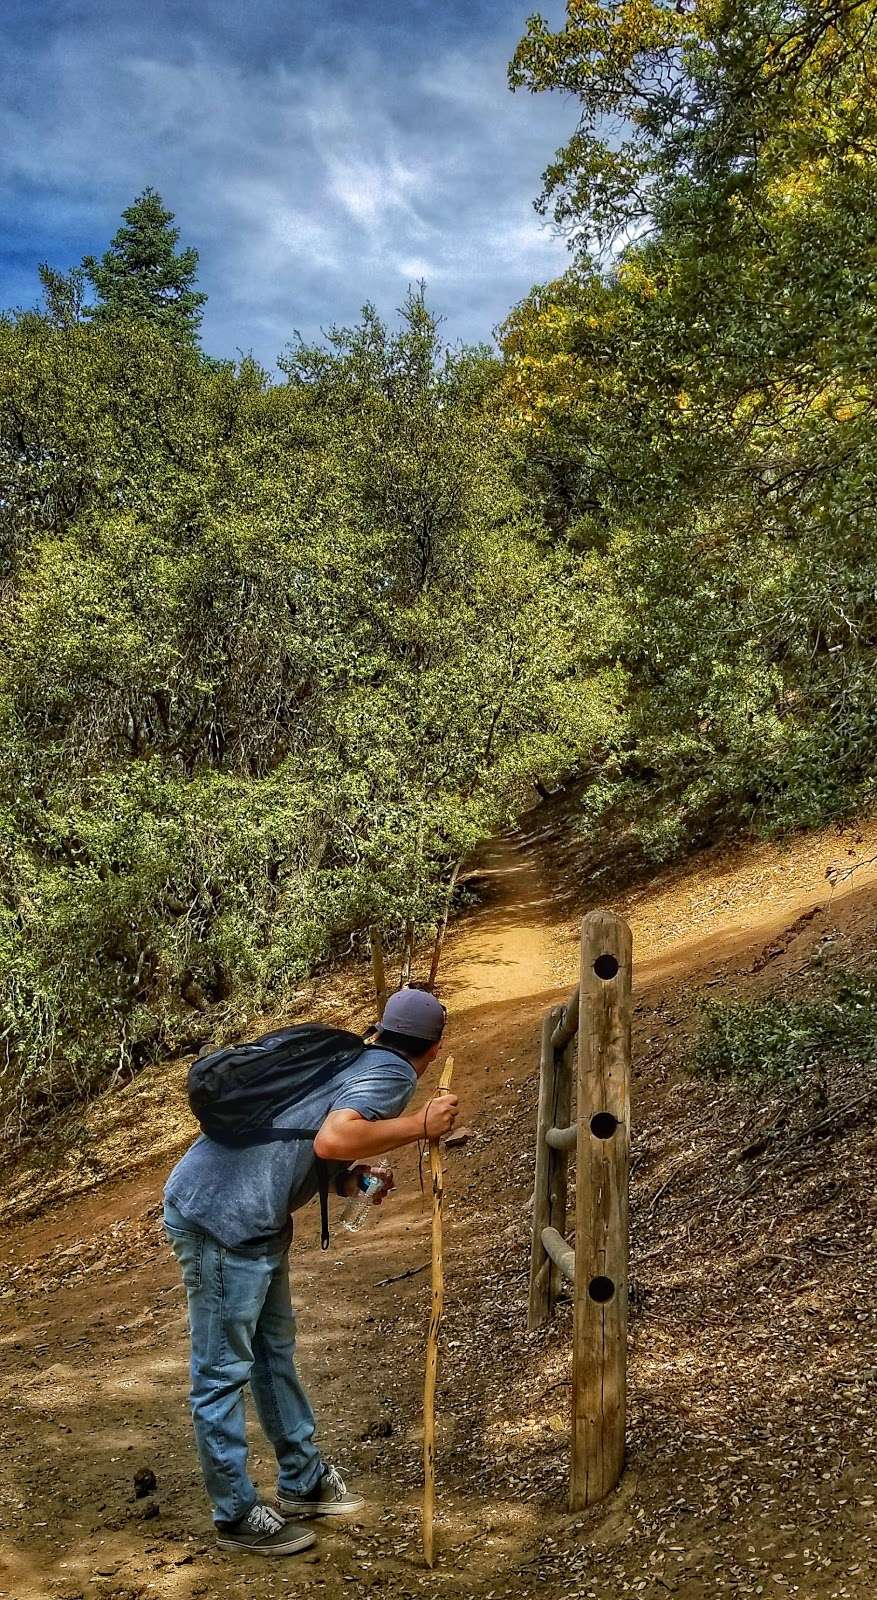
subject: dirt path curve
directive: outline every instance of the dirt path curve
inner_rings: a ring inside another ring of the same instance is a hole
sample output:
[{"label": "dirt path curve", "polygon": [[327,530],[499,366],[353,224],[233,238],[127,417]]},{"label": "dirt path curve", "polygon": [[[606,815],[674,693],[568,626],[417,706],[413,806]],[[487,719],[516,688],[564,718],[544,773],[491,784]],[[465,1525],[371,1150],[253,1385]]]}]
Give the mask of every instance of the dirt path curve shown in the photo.
[{"label": "dirt path curve", "polygon": [[517,1000],[552,989],[569,975],[560,968],[575,969],[574,957],[566,950],[561,957],[552,925],[552,898],[550,886],[526,837],[519,834],[496,842],[484,855],[478,878],[486,893],[486,904],[459,929],[449,949],[442,975],[442,988],[455,1019],[479,1008]]},{"label": "dirt path curve", "polygon": [[[186,1331],[182,1290],[156,1224],[162,1178],[189,1135],[180,1067],[157,1069],[113,1099],[104,1153],[91,1120],[98,1186],[41,1213],[6,1237],[0,1285],[0,1439],[5,1538],[0,1544],[0,1595],[16,1600],[68,1600],[272,1596],[299,1589],[336,1600],[351,1585],[391,1596],[566,1593],[564,1570],[551,1565],[561,1548],[578,1594],[617,1595],[631,1585],[648,1600],[668,1590],[639,1583],[640,1551],[624,1577],[581,1577],[631,1535],[628,1502],[640,1472],[629,1474],[622,1499],[588,1522],[570,1523],[561,1510],[566,1451],[562,1394],[569,1333],[562,1320],[543,1337],[523,1333],[536,1040],[542,1012],[575,982],[577,907],[564,901],[560,880],[542,863],[539,838],[520,835],[498,842],[483,860],[486,903],[450,936],[442,983],[471,1140],[448,1157],[448,1304],[440,1397],[439,1565],[425,1575],[418,1562],[419,1418],[429,1224],[412,1153],[399,1163],[400,1195],[377,1227],[353,1241],[336,1235],[328,1258],[316,1249],[315,1218],[302,1219],[292,1269],[300,1313],[299,1358],[324,1430],[324,1450],[365,1485],[371,1504],[364,1526],[322,1534],[317,1557],[259,1570],[214,1551],[191,1441],[185,1397]],[[815,836],[792,855],[764,846],[674,873],[626,898],[644,979],[652,986],[754,963],[826,894],[825,867],[877,851],[876,830]],[[642,1076],[656,1087],[650,1125],[660,1116],[667,1083],[652,1041],[675,1026],[664,993],[641,992]],[[644,1348],[648,1387],[673,1411],[662,1325],[658,1316]],[[834,907],[849,920],[873,915],[874,866],[854,878]],[[369,1017],[366,999],[336,994],[331,1014],[361,1023]],[[726,1585],[698,1586],[706,1557],[671,1591],[693,1600]],[[254,1476],[270,1492],[271,1453],[253,1433]],[[156,1493],[134,1498],[133,1473],[143,1466],[156,1473]],[[33,1209],[39,1181],[31,1175],[13,1191]],[[98,1181],[113,1159],[133,1169],[119,1181]],[[539,1396],[559,1386],[557,1417]],[[808,1600],[834,1592],[813,1586],[797,1591]],[[703,1543],[703,1526],[675,1537]],[[645,1179],[662,1170],[644,1158]],[[865,1598],[854,1584],[837,1595]]]}]

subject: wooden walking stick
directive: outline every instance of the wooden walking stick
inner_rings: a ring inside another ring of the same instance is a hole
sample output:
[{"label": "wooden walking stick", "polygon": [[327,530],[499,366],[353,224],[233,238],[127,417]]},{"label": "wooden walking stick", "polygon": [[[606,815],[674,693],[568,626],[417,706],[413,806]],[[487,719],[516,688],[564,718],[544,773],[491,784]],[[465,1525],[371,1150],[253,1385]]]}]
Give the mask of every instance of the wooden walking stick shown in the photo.
[{"label": "wooden walking stick", "polygon": [[[424,1486],[422,1522],[423,1551],[427,1566],[433,1566],[433,1529],[435,1498],[435,1400],[438,1353],[438,1336],[442,1317],[444,1292],[442,1221],[443,1191],[443,1165],[439,1138],[430,1138],[429,1145],[433,1201],[432,1224],[432,1302],[427,1344],[424,1395],[424,1431],[423,1440]],[[453,1071],[454,1059],[451,1055],[444,1064],[437,1093],[446,1092],[450,1087]]]}]

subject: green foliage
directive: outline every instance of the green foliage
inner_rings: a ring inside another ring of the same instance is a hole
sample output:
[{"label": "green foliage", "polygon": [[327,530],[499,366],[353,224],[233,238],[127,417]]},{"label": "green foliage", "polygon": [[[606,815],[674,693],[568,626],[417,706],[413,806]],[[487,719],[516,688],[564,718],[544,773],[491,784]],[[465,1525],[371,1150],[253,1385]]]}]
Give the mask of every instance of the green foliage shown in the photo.
[{"label": "green foliage", "polygon": [[[680,6],[660,0],[571,0],[566,28],[553,33],[536,17],[513,63],[513,80],[532,89],[563,88],[579,95],[583,121],[547,175],[543,202],[570,231],[579,262],[561,282],[535,291],[510,317],[504,338],[507,415],[527,462],[527,480],[556,533],[578,547],[593,607],[581,668],[592,673],[612,664],[625,678],[623,713],[607,751],[596,753],[591,815],[600,814],[600,797],[641,819],[660,852],[708,832],[720,813],[775,828],[806,824],[872,802],[877,741],[877,497],[877,430],[870,392],[877,331],[875,287],[877,104],[872,93],[874,0],[823,5],[750,0]],[[605,119],[622,115],[628,132],[620,146]],[[598,271],[591,257],[611,241],[616,251]]]},{"label": "green foliage", "polygon": [[[149,187],[123,213],[123,222],[102,258],[86,256],[81,268],[97,295],[97,303],[86,310],[86,316],[100,326],[124,320],[149,323],[174,343],[195,345],[207,296],[194,288],[198,267],[198,252],[190,247],[176,251],[180,231],[172,226],[174,214],[165,208],[159,194]],[[61,277],[43,268],[41,275],[49,300],[50,313],[57,307],[65,317],[70,296]]]},{"label": "green foliage", "polygon": [[744,207],[778,179],[818,179],[821,165],[864,175],[873,152],[874,110],[870,81],[875,0],[701,0],[689,6],[677,0],[568,0],[566,26],[553,32],[539,14],[532,17],[509,70],[510,85],[535,91],[558,90],[577,96],[582,113],[576,131],[545,172],[540,208],[569,230],[579,251],[631,236],[656,223],[660,231],[703,234],[733,197]]},{"label": "green foliage", "polygon": [[50,322],[59,327],[66,328],[74,326],[85,319],[85,293],[86,275],[83,267],[74,268],[67,274],[63,274],[46,263],[39,265],[38,274],[43,290],[45,313]]},{"label": "green foliage", "polygon": [[852,1059],[864,1064],[877,1061],[877,972],[839,976],[819,998],[786,1000],[778,996],[730,1004],[709,1001],[702,1007],[703,1022],[691,1053],[691,1069],[717,1079],[730,1078],[757,1085],[814,1080],[834,1061]]},{"label": "green foliage", "polygon": [[[776,829],[815,822],[873,799],[877,732],[877,433],[872,392],[877,333],[877,101],[873,96],[875,0],[570,0],[564,29],[532,18],[511,70],[514,84],[578,96],[580,126],[547,172],[542,204],[570,234],[576,263],[561,281],[534,290],[507,320],[501,364],[485,348],[446,352],[422,297],[412,297],[395,332],[367,307],[360,324],[286,351],[278,384],[252,363],[208,363],[195,346],[204,297],[194,289],[197,263],[154,190],[130,206],[108,252],[66,275],[42,268],[45,312],[0,321],[0,850],[0,1016],[7,1057],[0,1090],[11,1126],[203,1033],[208,1002],[232,1016],[284,997],[303,975],[378,924],[392,943],[410,921],[425,931],[440,915],[452,864],[522,806],[532,783],[575,765],[586,777],[584,828],[606,822],[647,860],[663,860],[729,817]],[[814,1020],[781,1013],[769,1041],[761,1020],[715,1024],[714,1059],[791,1061]]]},{"label": "green foliage", "polygon": [[546,545],[515,479],[517,462],[496,415],[497,364],[482,351],[443,352],[426,305],[415,297],[394,334],[368,309],[359,328],[334,331],[321,348],[293,347],[283,360],[287,381],[273,385],[253,364],[208,366],[186,342],[168,340],[145,320],[102,325],[30,315],[0,324],[0,533],[5,591],[0,678],[0,1026],[7,1051],[0,1092],[11,1127],[132,1071],[162,1051],[207,1037],[202,1009],[212,1003],[226,1020],[282,1000],[306,974],[378,923],[392,944],[410,920],[426,932],[440,916],[452,863],[519,808],[535,773],[550,779],[607,720],[609,701],[589,697],[572,671],[583,596],[570,562]]}]

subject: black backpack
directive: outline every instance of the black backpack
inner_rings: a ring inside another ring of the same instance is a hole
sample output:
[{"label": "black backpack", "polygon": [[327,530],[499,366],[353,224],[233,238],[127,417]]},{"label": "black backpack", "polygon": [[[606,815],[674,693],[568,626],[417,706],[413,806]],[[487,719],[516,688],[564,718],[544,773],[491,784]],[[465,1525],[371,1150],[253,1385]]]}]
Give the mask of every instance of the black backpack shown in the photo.
[{"label": "black backpack", "polygon": [[[316,1024],[302,1024],[263,1036],[253,1042],[222,1048],[196,1060],[188,1071],[187,1084],[189,1102],[205,1136],[232,1149],[276,1141],[314,1140],[318,1128],[274,1127],[273,1119],[305,1098],[314,1088],[332,1079],[358,1058],[366,1046],[363,1038],[353,1033]],[[321,1243],[324,1250],[328,1248],[328,1172],[324,1161],[316,1157],[321,1216]]]}]

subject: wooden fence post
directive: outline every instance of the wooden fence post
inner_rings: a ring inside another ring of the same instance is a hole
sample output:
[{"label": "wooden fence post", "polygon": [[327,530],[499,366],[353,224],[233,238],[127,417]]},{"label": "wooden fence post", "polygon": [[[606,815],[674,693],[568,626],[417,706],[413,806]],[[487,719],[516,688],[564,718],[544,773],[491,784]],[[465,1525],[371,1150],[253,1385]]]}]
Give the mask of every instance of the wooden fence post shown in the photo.
[{"label": "wooden fence post", "polygon": [[[576,1033],[561,1048],[554,1051],[554,1094],[550,1114],[550,1126],[564,1128],[570,1123],[572,1098],[573,1068],[576,1046]],[[561,1235],[565,1235],[567,1214],[567,1186],[569,1155],[569,1147],[549,1146],[549,1224]],[[549,1311],[553,1314],[559,1291],[565,1280],[558,1266],[552,1264]],[[552,1018],[558,1018],[557,1012],[552,1012]],[[559,1016],[563,1017],[562,1007]]]},{"label": "wooden fence post", "polygon": [[550,1177],[550,1151],[545,1139],[546,1130],[553,1124],[552,1106],[555,1088],[555,1055],[552,1036],[561,1008],[556,1008],[544,1016],[541,1033],[539,1090],[537,1119],[528,1320],[528,1327],[531,1331],[545,1322],[550,1314],[551,1300],[551,1276],[548,1258],[541,1238],[542,1230],[549,1225],[551,1206]]},{"label": "wooden fence post", "polygon": [[543,1229],[550,1226],[564,1233],[566,1213],[567,1152],[550,1147],[545,1138],[548,1129],[569,1121],[571,1100],[570,1042],[560,1051],[556,1051],[551,1038],[563,1015],[562,1007],[556,1007],[544,1016],[541,1038],[539,1094],[537,1122],[528,1325],[530,1331],[541,1325],[551,1315],[562,1278],[558,1268],[550,1262],[541,1239]]},{"label": "wooden fence post", "polygon": [[602,1499],[616,1484],[623,1468],[626,1407],[626,1361],[628,1282],[628,1217],[632,936],[629,926],[609,910],[597,910],[585,917],[582,927],[578,1050],[576,1264],[573,1361],[572,1457],[569,1508],[577,1511]]}]

